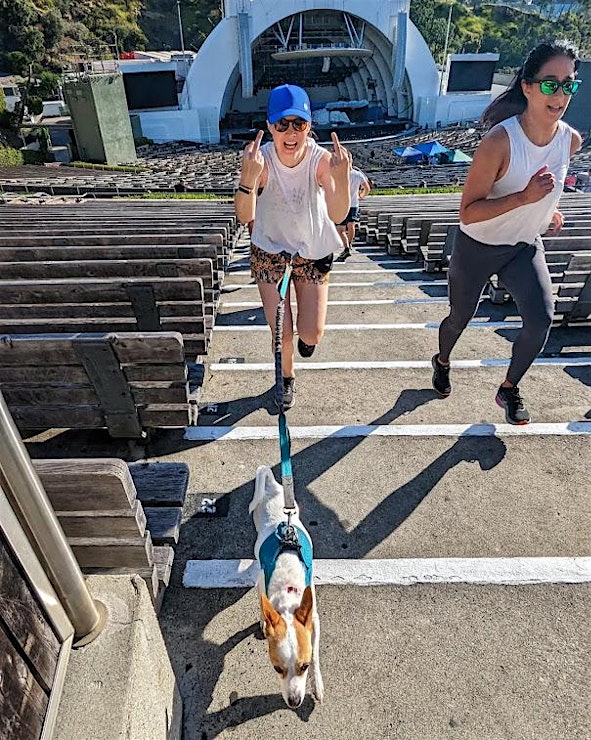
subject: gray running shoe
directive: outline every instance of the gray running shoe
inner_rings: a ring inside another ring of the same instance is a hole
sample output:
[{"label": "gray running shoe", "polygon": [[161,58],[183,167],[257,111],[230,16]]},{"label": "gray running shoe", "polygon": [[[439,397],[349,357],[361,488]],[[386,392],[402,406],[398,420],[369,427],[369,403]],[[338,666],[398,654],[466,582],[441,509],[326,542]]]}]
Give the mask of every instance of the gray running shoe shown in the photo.
[{"label": "gray running shoe", "polygon": [[523,425],[528,424],[531,420],[530,414],[524,406],[523,400],[517,386],[509,387],[500,386],[495,399],[496,403],[505,410],[505,417],[507,422],[514,425]]},{"label": "gray running shoe", "polygon": [[[284,411],[292,408],[295,402],[295,377],[283,377],[283,409]],[[276,404],[279,408],[279,404],[276,397],[275,399]]]}]

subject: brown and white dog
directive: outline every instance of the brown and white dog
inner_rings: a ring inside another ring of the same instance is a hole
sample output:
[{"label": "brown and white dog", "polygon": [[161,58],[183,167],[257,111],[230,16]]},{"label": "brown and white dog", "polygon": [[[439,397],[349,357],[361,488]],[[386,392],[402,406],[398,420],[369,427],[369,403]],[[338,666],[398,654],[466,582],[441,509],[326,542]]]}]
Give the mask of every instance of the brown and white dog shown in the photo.
[{"label": "brown and white dog", "polygon": [[255,555],[261,568],[257,581],[257,589],[260,596],[263,632],[267,641],[271,662],[280,679],[282,696],[291,709],[299,708],[304,698],[308,673],[310,677],[312,694],[319,702],[323,701],[324,690],[319,661],[320,627],[312,574],[312,546],[310,537],[300,520],[298,506],[290,521],[296,527],[300,548],[283,547],[277,534],[287,522],[284,506],[283,487],[277,483],[270,468],[261,465],[256,472],[254,495],[249,507],[258,534],[255,546]]}]

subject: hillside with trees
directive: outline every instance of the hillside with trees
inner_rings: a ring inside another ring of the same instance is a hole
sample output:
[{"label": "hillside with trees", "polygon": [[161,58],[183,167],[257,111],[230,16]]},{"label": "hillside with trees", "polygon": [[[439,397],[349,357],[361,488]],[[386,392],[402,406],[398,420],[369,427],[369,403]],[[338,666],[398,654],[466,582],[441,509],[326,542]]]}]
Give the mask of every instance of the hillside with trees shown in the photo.
[{"label": "hillside with trees", "polygon": [[[567,38],[578,46],[583,57],[591,58],[591,0],[582,0],[576,3],[558,5],[546,1],[528,5],[510,0],[496,3],[480,2],[470,3],[454,2],[441,2],[437,0],[411,0],[410,16],[426,40],[437,62],[442,63],[449,18],[451,20],[447,51],[451,53],[486,52],[500,54],[499,68],[513,68],[519,66],[530,49],[545,38]],[[561,12],[554,10],[558,7],[562,8]]]},{"label": "hillside with trees", "polygon": [[[176,2],[171,0],[25,0],[0,0],[0,70],[26,77],[31,73],[37,77],[42,73],[57,74],[81,58],[113,57],[116,49],[120,52],[136,49],[178,49],[180,44]],[[517,4],[512,0],[491,4],[478,0],[474,3],[434,0],[411,0],[411,17],[426,39],[437,61],[442,60],[449,20],[448,52],[475,51],[501,53],[500,67],[511,67],[519,64],[527,50],[543,37],[566,37],[578,44],[585,55],[591,56],[591,0],[580,0],[574,4],[557,6],[544,0],[536,5]],[[221,17],[220,0],[182,0],[181,5],[186,49],[197,50]],[[558,16],[552,10],[557,7],[563,8]],[[46,76],[45,85],[51,82]]]},{"label": "hillside with trees", "polygon": [[[138,49],[180,49],[177,4],[172,0],[56,0],[0,0],[0,69],[5,72],[27,77],[32,63],[35,73],[42,71],[58,73],[77,61],[87,58],[107,58],[115,56],[115,49],[120,52]],[[218,0],[181,0],[186,48],[197,50],[220,18],[220,5]]]}]

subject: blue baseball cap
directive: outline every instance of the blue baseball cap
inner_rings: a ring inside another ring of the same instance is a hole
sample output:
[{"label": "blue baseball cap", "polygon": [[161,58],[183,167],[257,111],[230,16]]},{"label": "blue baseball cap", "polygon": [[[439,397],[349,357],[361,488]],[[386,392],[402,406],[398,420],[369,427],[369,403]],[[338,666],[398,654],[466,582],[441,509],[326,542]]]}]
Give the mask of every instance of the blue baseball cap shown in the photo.
[{"label": "blue baseball cap", "polygon": [[267,109],[267,119],[271,124],[276,122],[286,116],[297,116],[311,123],[311,107],[309,98],[305,90],[300,87],[293,85],[285,84],[271,90],[268,100]]}]

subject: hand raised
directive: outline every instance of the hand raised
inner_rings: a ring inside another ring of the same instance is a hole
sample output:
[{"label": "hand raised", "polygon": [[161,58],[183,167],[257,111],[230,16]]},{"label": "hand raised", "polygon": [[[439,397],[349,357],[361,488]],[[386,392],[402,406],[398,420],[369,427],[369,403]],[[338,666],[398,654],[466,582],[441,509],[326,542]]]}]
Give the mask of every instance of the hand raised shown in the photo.
[{"label": "hand raised", "polygon": [[554,189],[555,185],[555,177],[548,169],[547,165],[543,165],[531,178],[524,191],[526,203],[533,203],[542,199]]},{"label": "hand raised", "polygon": [[343,174],[348,174],[349,168],[349,157],[347,149],[343,147],[340,143],[336,132],[332,132],[331,137],[333,145],[333,152],[330,159],[330,167],[333,177],[343,176]]},{"label": "hand raised", "polygon": [[243,151],[242,166],[240,181],[245,185],[249,187],[253,187],[259,179],[264,167],[264,158],[260,150],[261,141],[264,133],[263,130],[259,130],[254,140],[248,143]]}]

